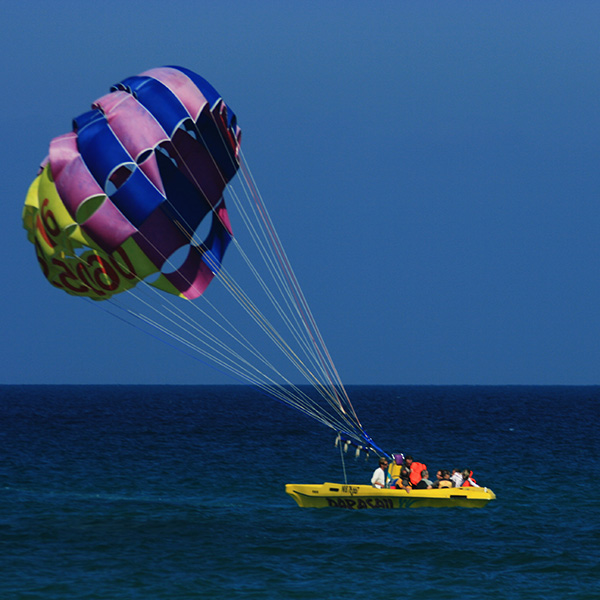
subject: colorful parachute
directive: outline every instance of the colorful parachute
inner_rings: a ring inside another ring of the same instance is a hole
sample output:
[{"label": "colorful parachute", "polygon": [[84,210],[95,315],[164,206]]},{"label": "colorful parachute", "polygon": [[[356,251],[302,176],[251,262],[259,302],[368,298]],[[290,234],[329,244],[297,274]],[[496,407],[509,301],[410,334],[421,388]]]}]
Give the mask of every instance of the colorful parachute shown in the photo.
[{"label": "colorful parachute", "polygon": [[[74,121],[73,132],[52,139],[48,156],[27,194],[22,221],[49,283],[70,294],[104,302],[94,304],[139,329],[265,393],[367,446],[374,444],[363,431],[313,317],[240,148],[240,132],[234,115],[211,85],[190,70],[164,66],[121,81]],[[233,237],[223,194],[236,213],[237,237]],[[221,265],[227,246],[236,251],[228,265]],[[298,386],[294,379],[299,375],[312,386],[308,389]],[[203,294],[214,278],[219,284]],[[184,302],[162,291],[190,300],[197,302]]]},{"label": "colorful parachute", "polygon": [[[102,300],[133,287],[143,280],[165,291],[191,299],[201,296],[219,268],[232,233],[222,193],[239,168],[240,131],[233,113],[210,84],[192,71],[179,67],[156,68],[124,80],[92,104],[92,109],[73,120],[73,131],[51,140],[49,154],[28,192],[23,213],[23,221],[45,276],[54,285],[70,294]],[[188,256],[175,267],[170,257],[186,251]],[[200,225],[207,221],[209,232],[199,239]]]}]

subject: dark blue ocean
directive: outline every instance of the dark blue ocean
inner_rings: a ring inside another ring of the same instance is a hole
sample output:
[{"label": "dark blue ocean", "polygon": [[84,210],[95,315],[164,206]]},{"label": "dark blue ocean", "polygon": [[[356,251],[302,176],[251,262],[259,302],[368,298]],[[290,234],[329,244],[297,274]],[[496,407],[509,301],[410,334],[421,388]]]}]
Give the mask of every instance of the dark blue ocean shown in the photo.
[{"label": "dark blue ocean", "polygon": [[[469,467],[478,481],[494,490],[498,499],[482,509],[411,509],[391,511],[348,511],[341,509],[300,509],[284,491],[285,483],[318,483],[344,480],[339,451],[334,446],[334,433],[248,388],[232,386],[0,386],[0,599],[158,599],[315,598],[522,599],[600,599],[600,387],[349,387],[349,394],[366,430],[386,451],[410,453],[431,469]],[[347,478],[353,483],[368,483],[376,463],[346,455]]]}]

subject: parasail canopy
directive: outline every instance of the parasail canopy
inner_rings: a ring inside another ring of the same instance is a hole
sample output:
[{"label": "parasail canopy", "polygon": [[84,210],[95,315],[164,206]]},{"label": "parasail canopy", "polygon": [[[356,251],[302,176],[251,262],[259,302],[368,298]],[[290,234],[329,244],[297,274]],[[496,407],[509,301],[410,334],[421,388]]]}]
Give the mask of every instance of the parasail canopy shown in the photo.
[{"label": "parasail canopy", "polygon": [[[73,119],[73,131],[51,140],[49,154],[27,195],[24,223],[45,276],[52,284],[70,294],[102,300],[129,289],[153,274],[160,274],[150,283],[166,292],[192,299],[202,295],[217,271],[233,234],[222,193],[238,169],[240,133],[235,116],[212,86],[194,72],[178,67],[165,67],[151,70],[116,84],[110,93],[92,103],[92,109]],[[184,247],[188,250],[184,262],[173,269],[171,258]],[[203,220],[210,220],[207,235],[201,240],[195,235]]]},{"label": "parasail canopy", "polygon": [[[45,277],[54,286],[74,296],[85,297],[112,314],[243,382],[256,386],[267,395],[289,405],[368,448],[377,448],[362,428],[327,349],[240,148],[241,133],[234,114],[211,84],[195,73],[182,67],[161,67],[128,78],[113,86],[108,94],[94,101],[90,110],[73,119],[73,131],[51,140],[49,152],[27,194],[22,220]],[[236,208],[236,227],[246,232],[235,238],[224,198]],[[223,256],[230,245],[237,249],[236,268],[228,269]]]}]

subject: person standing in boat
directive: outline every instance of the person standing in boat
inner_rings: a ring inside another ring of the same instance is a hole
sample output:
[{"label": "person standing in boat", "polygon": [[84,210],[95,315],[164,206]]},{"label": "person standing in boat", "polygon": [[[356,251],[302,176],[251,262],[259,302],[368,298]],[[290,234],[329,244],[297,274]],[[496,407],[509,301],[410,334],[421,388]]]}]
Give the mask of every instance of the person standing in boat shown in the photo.
[{"label": "person standing in boat", "polygon": [[379,458],[379,466],[374,472],[372,476],[371,481],[373,487],[380,488],[388,488],[389,484],[390,476],[388,470],[388,461],[384,458]]},{"label": "person standing in boat", "polygon": [[421,472],[427,468],[425,464],[418,462],[414,461],[412,455],[407,455],[404,460],[404,466],[410,470],[410,482],[413,488],[415,487],[421,479]]}]

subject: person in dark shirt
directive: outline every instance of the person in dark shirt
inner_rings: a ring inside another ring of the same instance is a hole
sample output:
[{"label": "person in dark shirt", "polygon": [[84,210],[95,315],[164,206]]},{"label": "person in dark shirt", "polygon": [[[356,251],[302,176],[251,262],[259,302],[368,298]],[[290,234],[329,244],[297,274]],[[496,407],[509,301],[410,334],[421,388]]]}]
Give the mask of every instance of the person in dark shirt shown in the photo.
[{"label": "person in dark shirt", "polygon": [[437,487],[440,488],[449,488],[453,487],[453,482],[452,482],[449,470],[442,470],[441,473],[442,477],[441,478],[437,483]]},{"label": "person in dark shirt", "polygon": [[416,484],[415,489],[431,489],[433,485],[433,483],[429,479],[429,475],[428,471],[425,469],[421,471],[421,480]]},{"label": "person in dark shirt", "polygon": [[411,489],[410,476],[410,471],[407,467],[402,467],[399,478],[395,480],[394,485],[395,489],[404,489],[409,493]]}]

